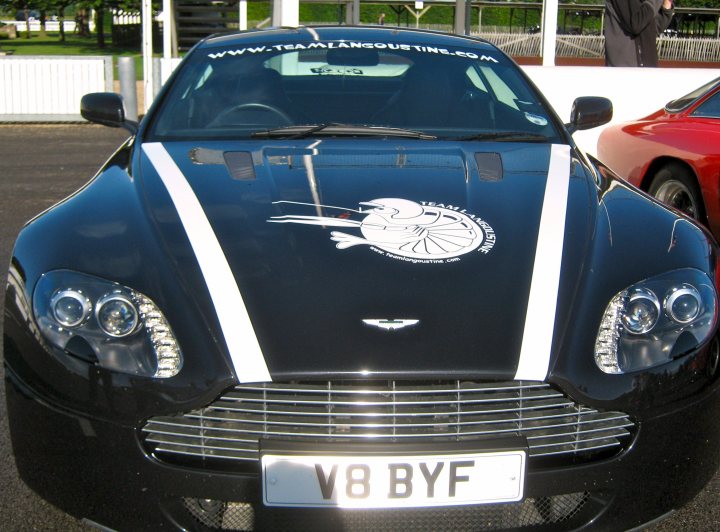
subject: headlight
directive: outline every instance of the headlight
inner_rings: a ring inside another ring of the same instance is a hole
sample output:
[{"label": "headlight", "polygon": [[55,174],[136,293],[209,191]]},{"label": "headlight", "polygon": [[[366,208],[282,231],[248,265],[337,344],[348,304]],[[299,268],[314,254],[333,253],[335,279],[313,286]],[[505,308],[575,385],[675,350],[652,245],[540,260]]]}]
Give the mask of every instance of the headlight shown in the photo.
[{"label": "headlight", "polygon": [[65,270],[58,270],[43,275],[39,281],[33,297],[33,310],[41,332],[51,345],[65,354],[78,357],[111,370],[137,375],[159,378],[171,377],[179,373],[182,366],[182,354],[169,324],[154,302],[142,294],[124,286],[91,276]]},{"label": "headlight", "polygon": [[672,319],[679,323],[683,324],[690,323],[697,318],[702,308],[702,298],[699,292],[694,286],[685,284],[672,290],[666,297],[664,306],[667,313]]},{"label": "headlight", "polygon": [[651,291],[642,287],[638,287],[628,291],[627,300],[622,318],[623,325],[628,332],[635,334],[641,334],[646,333],[652,329],[657,323],[660,316],[660,306],[657,296]]},{"label": "headlight", "polygon": [[77,327],[86,321],[90,315],[92,306],[90,300],[81,291],[70,289],[58,290],[53,296],[50,302],[50,309],[55,320],[59,323],[69,328]]},{"label": "headlight", "polygon": [[127,336],[135,330],[139,320],[138,311],[130,298],[124,295],[122,291],[116,289],[111,293],[104,296],[97,302],[96,309],[96,316],[98,324],[103,331],[108,335],[113,337],[120,338]]},{"label": "headlight", "polygon": [[695,349],[709,338],[712,333],[716,318],[716,292],[711,280],[701,271],[693,269],[681,269],[642,281],[623,290],[613,297],[604,313],[595,344],[595,361],[599,368],[606,373],[616,374],[645,369],[662,364]]}]

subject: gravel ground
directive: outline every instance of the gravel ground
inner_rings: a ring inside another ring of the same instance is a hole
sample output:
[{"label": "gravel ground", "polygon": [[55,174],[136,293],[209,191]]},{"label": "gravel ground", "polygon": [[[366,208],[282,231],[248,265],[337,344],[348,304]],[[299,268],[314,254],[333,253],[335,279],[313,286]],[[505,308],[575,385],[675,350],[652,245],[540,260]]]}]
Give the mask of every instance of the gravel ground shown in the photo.
[{"label": "gravel ground", "polygon": [[[83,124],[68,125],[6,125],[0,126],[0,218],[0,265],[4,268],[8,263],[13,242],[18,231],[24,222],[75,190],[90,178],[126,136],[126,131]],[[0,530],[8,532],[37,530],[70,532],[90,529],[40,499],[19,480],[12,458],[4,401],[0,400]],[[705,489],[694,501],[661,523],[650,528],[654,532],[667,532],[683,530],[704,531],[720,530],[720,475],[716,475]],[[5,282],[0,284],[0,306],[4,300]],[[0,395],[4,395],[4,382],[0,380]]]}]

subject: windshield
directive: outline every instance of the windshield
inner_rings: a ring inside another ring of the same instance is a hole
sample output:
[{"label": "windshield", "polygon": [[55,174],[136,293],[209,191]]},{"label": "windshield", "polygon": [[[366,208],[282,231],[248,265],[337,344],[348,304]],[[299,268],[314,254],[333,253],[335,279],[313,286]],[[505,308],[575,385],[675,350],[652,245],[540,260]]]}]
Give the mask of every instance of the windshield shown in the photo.
[{"label": "windshield", "polygon": [[250,48],[199,48],[186,62],[153,120],[148,136],[158,140],[197,138],[244,138],[261,136],[264,131],[286,128],[294,135],[308,136],[296,126],[313,126],[312,135],[360,135],[360,127],[365,128],[364,135],[393,136],[391,128],[423,134],[419,138],[480,138],[487,133],[508,132],[519,137],[558,140],[558,134],[551,116],[511,61],[487,48],[448,49],[429,46],[386,43],[311,42],[302,44],[263,45]]},{"label": "windshield", "polygon": [[710,90],[720,82],[720,78],[717,78],[682,97],[667,103],[665,107],[666,111],[674,113],[681,111],[687,107]]}]

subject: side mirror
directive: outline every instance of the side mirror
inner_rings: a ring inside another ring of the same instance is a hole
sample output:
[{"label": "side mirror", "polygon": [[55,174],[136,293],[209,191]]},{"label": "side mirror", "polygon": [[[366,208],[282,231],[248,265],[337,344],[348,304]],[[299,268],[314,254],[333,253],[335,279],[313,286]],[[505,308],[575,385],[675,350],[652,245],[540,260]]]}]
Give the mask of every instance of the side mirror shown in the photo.
[{"label": "side mirror", "polygon": [[107,92],[101,93],[90,93],[83,96],[81,100],[81,115],[88,121],[111,127],[122,127],[129,130],[133,135],[137,130],[137,123],[125,119],[124,103],[121,96],[115,93]]},{"label": "side mirror", "polygon": [[586,130],[606,124],[612,119],[613,113],[613,108],[612,103],[609,99],[602,97],[579,97],[574,102],[571,110],[570,121],[566,126],[571,134],[579,130]]}]

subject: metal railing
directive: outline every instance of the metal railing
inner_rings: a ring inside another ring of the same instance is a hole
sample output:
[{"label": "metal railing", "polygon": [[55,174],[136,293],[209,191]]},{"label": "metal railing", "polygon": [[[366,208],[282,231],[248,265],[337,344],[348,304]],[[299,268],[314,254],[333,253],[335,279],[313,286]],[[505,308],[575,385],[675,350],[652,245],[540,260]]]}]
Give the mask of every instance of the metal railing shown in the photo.
[{"label": "metal railing", "polygon": [[664,60],[687,61],[717,62],[720,68],[720,40],[709,38],[684,38],[662,37],[658,41],[658,50],[659,58]]},{"label": "metal railing", "polygon": [[[700,62],[717,62],[720,68],[720,40],[709,38],[694,38],[660,37],[657,41],[659,59],[673,61]],[[502,33],[481,33],[475,35],[494,44],[506,53],[514,57],[536,57],[540,55],[541,39],[540,34]],[[587,35],[562,35],[557,35],[556,52],[556,57],[597,58],[604,58],[604,37]]]}]

